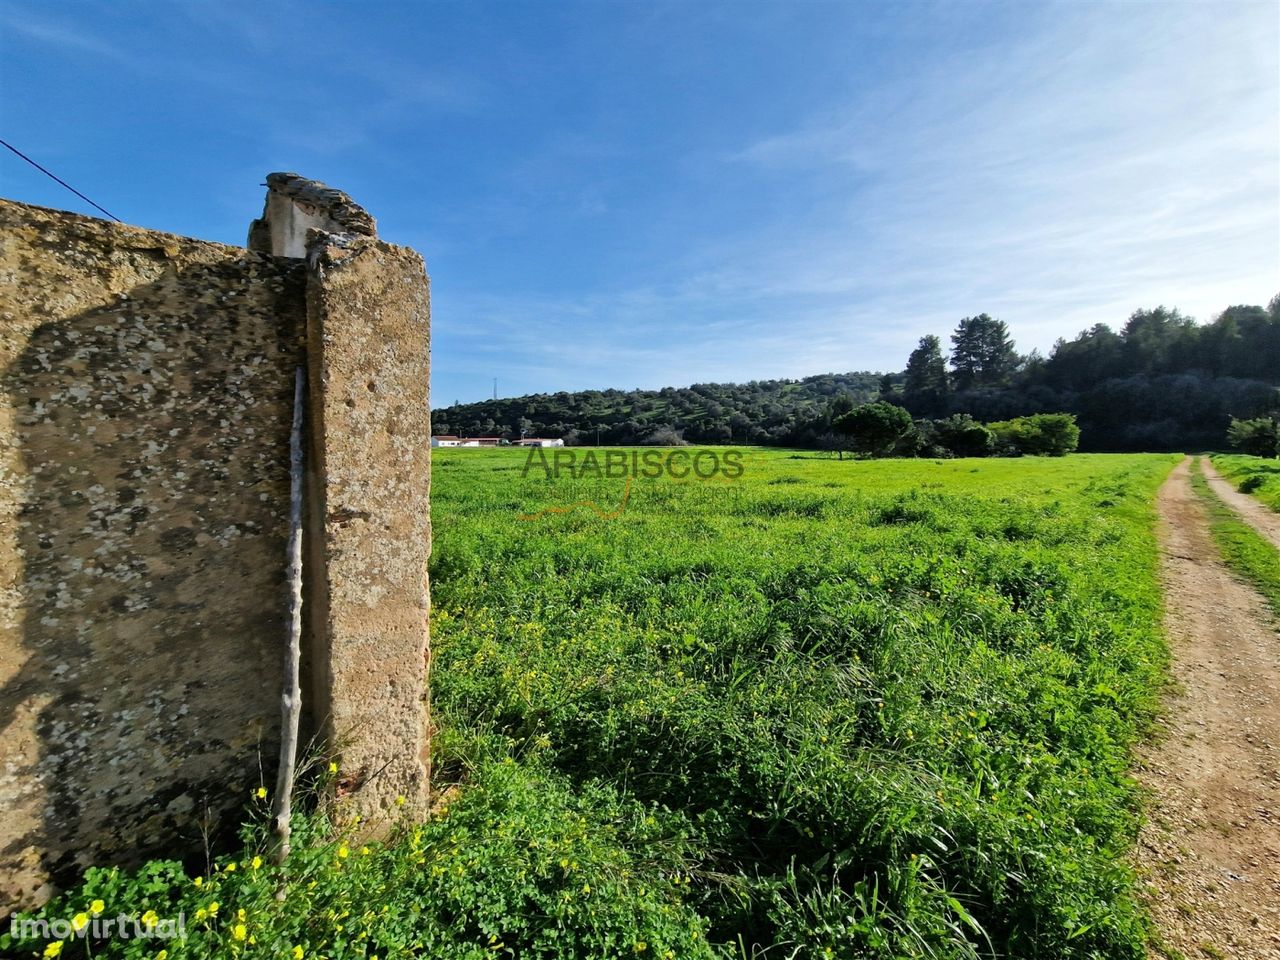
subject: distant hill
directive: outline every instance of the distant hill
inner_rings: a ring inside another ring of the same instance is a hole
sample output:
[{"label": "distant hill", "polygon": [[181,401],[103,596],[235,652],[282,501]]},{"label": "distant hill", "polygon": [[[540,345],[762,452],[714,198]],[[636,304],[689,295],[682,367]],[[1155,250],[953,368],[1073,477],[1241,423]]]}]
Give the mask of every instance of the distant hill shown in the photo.
[{"label": "distant hill", "polygon": [[668,441],[675,435],[690,443],[812,444],[815,421],[820,421],[835,397],[847,393],[855,404],[876,398],[882,375],[869,371],[733,384],[708,383],[654,390],[595,390],[532,395],[449,406],[433,410],[432,432],[438,434],[516,438],[522,436],[563,437],[570,443],[633,444]]}]

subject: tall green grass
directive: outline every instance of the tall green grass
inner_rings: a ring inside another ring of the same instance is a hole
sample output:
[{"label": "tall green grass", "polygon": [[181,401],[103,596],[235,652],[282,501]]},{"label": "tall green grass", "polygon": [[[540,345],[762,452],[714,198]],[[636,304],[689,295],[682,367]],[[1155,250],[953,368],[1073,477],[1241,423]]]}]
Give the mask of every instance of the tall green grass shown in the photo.
[{"label": "tall green grass", "polygon": [[518,475],[519,451],[450,451],[439,457],[435,491],[437,541],[433,572],[434,705],[445,733],[436,745],[460,780],[498,755],[566,777],[582,788],[603,783],[682,818],[703,855],[693,872],[692,899],[718,941],[742,952],[787,956],[1140,956],[1143,928],[1124,855],[1136,822],[1127,751],[1151,709],[1163,662],[1150,502],[1172,458],[1083,456],[1062,460],[841,462],[758,451],[737,483],[636,481],[623,516],[605,522],[586,510],[519,523],[513,514],[586,497],[616,504],[621,481],[566,484]]}]

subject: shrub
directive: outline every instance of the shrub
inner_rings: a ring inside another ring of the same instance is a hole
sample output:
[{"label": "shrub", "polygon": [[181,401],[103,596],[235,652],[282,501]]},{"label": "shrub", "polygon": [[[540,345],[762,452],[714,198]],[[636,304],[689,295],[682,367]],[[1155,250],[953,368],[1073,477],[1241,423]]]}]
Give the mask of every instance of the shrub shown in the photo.
[{"label": "shrub", "polygon": [[994,434],[998,444],[1019,455],[1033,455],[1062,456],[1077,449],[1080,437],[1080,431],[1073,414],[1059,413],[1055,414],[1040,414],[987,424]]},{"label": "shrub", "polygon": [[681,433],[669,425],[663,425],[654,428],[649,434],[639,441],[641,445],[650,446],[671,447],[687,445]]},{"label": "shrub", "polygon": [[996,438],[992,431],[967,414],[956,414],[944,419],[933,421],[934,442],[960,457],[977,457],[990,455],[995,449]]},{"label": "shrub", "polygon": [[903,408],[887,402],[877,402],[862,405],[836,419],[832,425],[835,432],[849,438],[853,450],[875,457],[891,455],[901,445],[911,446],[909,453],[914,453],[915,445],[909,441],[915,433],[915,428],[910,414]]},{"label": "shrub", "polygon": [[1280,431],[1277,426],[1277,421],[1266,416],[1254,419],[1246,420],[1232,419],[1227,432],[1227,440],[1231,446],[1248,455],[1269,458],[1274,458],[1280,455]]}]

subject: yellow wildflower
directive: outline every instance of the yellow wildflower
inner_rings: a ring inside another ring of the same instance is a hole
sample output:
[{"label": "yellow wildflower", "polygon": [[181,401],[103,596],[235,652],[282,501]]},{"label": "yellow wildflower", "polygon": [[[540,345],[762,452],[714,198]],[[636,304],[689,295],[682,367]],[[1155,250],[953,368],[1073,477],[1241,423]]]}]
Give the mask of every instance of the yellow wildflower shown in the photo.
[{"label": "yellow wildflower", "polygon": [[267,789],[263,786],[259,786],[256,791],[256,796],[259,800],[267,797]]},{"label": "yellow wildflower", "polygon": [[304,956],[304,950],[300,945],[296,945],[293,947],[292,954],[293,960],[301,960]]},{"label": "yellow wildflower", "polygon": [[339,856],[337,857],[345,859],[349,856],[349,848],[344,844],[338,848],[337,854]]},{"label": "yellow wildflower", "polygon": [[80,912],[75,915],[72,920],[72,927],[77,933],[84,929],[89,923],[89,917],[85,912]]},{"label": "yellow wildflower", "polygon": [[196,876],[193,881],[193,885],[200,888],[203,884],[203,876]]},{"label": "yellow wildflower", "polygon": [[43,953],[43,957],[48,958],[58,957],[61,953],[63,948],[63,941],[57,941],[47,945]]},{"label": "yellow wildflower", "polygon": [[217,900],[210,903],[206,909],[209,916],[216,916],[218,912],[219,906]]},{"label": "yellow wildflower", "polygon": [[245,940],[247,933],[246,926],[242,923],[238,923],[234,925],[232,932],[235,939],[239,941]]},{"label": "yellow wildflower", "polygon": [[95,916],[102,914],[105,910],[105,904],[103,900],[99,899],[94,899],[89,906],[89,912]]},{"label": "yellow wildflower", "polygon": [[260,856],[254,856],[251,862],[251,868],[255,870],[259,869],[262,864],[262,860]]},{"label": "yellow wildflower", "polygon": [[237,869],[237,865],[234,861],[227,864],[224,871],[228,873],[233,872]]},{"label": "yellow wildflower", "polygon": [[329,762],[328,769],[329,773],[334,774],[338,773],[338,764],[335,762]]},{"label": "yellow wildflower", "polygon": [[148,910],[140,918],[143,925],[147,927],[153,926],[158,922],[159,918],[154,910]]},{"label": "yellow wildflower", "polygon": [[362,856],[366,856],[370,854],[370,848],[367,846],[362,846],[360,849],[360,853]]},{"label": "yellow wildflower", "polygon": [[395,799],[395,804],[398,806],[403,806],[406,802],[406,798],[402,795],[398,795]]}]

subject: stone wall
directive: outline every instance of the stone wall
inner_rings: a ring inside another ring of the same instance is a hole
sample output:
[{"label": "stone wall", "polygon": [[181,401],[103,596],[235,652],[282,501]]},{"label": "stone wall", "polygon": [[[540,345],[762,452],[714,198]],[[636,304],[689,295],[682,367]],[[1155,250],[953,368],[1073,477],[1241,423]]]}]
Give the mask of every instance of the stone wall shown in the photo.
[{"label": "stone wall", "polygon": [[423,262],[416,252],[367,237],[343,239],[313,234],[309,249],[308,321],[310,408],[322,430],[311,433],[310,569],[324,580],[313,588],[310,609],[312,663],[328,664],[326,677],[313,677],[311,702],[324,721],[322,730],[341,758],[340,790],[354,812],[369,820],[400,796],[418,805],[425,800],[427,765],[426,673],[429,660],[426,626],[429,602],[426,569],[431,537],[429,510],[430,430],[428,402],[429,302]]},{"label": "stone wall", "polygon": [[[363,816],[374,815],[405,795],[413,808],[425,800],[429,436],[427,280],[418,254],[376,239],[372,219],[342,194],[293,175],[274,175],[265,214],[251,232],[251,245],[305,255],[285,256],[193,240],[0,200],[0,913],[39,902],[89,864],[131,864],[155,853],[193,852],[239,819],[253,787],[274,784],[285,635],[289,440],[294,371],[302,363],[309,371],[306,600],[309,731],[322,733],[343,770],[337,794]],[[295,249],[299,223],[307,229],[306,247]]]}]

